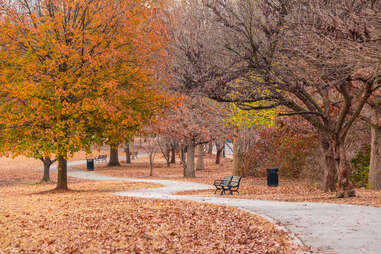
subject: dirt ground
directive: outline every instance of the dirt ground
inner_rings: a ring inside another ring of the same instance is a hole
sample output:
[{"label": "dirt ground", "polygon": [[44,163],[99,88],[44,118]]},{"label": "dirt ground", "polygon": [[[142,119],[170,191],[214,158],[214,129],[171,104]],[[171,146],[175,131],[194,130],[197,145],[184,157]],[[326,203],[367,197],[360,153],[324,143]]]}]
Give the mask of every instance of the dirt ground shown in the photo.
[{"label": "dirt ground", "polygon": [[[225,195],[222,197],[249,199],[286,201],[295,202],[321,202],[345,204],[361,205],[381,207],[381,190],[370,190],[363,188],[356,188],[356,197],[346,198],[336,198],[336,193],[326,193],[320,190],[317,183],[311,183],[293,179],[288,179],[280,177],[278,187],[268,187],[265,178],[250,177],[246,177],[242,179],[239,191],[240,195]],[[153,179],[163,179],[198,182],[212,185],[214,180],[223,178],[225,176],[231,175],[232,169],[232,164],[230,159],[223,159],[220,165],[215,165],[213,156],[207,156],[205,162],[205,170],[196,171],[196,178],[183,178],[183,167],[179,164],[171,165],[168,169],[163,159],[159,157],[155,161],[155,165],[152,177],[148,176],[149,172],[147,158],[141,158],[132,161],[132,164],[128,164],[122,163],[122,167],[107,167],[103,164],[96,165],[96,172],[102,174],[111,176],[134,177]],[[203,191],[183,192],[178,194],[183,194],[209,196],[215,196],[214,191],[208,190]]]}]

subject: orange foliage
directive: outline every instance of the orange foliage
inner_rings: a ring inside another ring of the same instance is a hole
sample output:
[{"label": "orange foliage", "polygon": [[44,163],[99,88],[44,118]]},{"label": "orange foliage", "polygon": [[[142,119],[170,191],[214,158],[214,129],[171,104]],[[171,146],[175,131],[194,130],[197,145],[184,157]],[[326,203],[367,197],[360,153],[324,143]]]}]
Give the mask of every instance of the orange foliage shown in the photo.
[{"label": "orange foliage", "polygon": [[24,154],[34,157],[48,156],[55,154],[65,158],[80,150],[89,150],[91,144],[101,142],[105,139],[118,139],[150,117],[155,111],[166,103],[164,94],[157,92],[153,85],[159,82],[154,75],[161,60],[163,43],[166,43],[166,33],[157,16],[161,3],[142,0],[122,0],[118,1],[100,0],[74,0],[40,1],[26,0],[1,3],[0,32],[0,125],[4,131],[1,135],[3,152],[11,151],[15,154]]}]

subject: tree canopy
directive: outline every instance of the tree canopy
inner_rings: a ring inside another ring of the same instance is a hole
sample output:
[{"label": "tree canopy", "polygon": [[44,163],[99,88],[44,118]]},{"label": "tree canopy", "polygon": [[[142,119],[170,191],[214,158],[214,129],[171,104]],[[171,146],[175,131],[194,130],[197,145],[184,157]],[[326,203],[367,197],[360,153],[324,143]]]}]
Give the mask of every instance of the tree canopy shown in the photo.
[{"label": "tree canopy", "polygon": [[[152,84],[156,81],[152,71],[165,40],[165,32],[155,20],[158,9],[151,1],[120,0],[116,1],[100,0],[62,0],[56,1],[44,0],[40,1],[26,0],[24,1],[1,1],[0,44],[0,124],[3,130],[1,136],[5,150],[15,153],[26,153],[33,156],[35,150],[46,155],[54,154],[58,156],[59,164],[59,173],[58,188],[67,188],[66,179],[66,158],[78,150],[89,150],[91,144],[98,142],[103,138],[115,139],[115,129],[131,129],[150,115],[158,103],[164,97],[155,94]],[[118,135],[126,135],[119,130]]]}]

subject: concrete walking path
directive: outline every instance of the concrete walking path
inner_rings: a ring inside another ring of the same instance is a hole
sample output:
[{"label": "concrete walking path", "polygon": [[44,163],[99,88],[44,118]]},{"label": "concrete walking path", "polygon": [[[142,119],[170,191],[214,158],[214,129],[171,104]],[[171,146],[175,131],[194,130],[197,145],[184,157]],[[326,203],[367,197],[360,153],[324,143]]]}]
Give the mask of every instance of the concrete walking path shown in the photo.
[{"label": "concrete walking path", "polygon": [[[370,254],[374,254],[381,253],[381,208],[361,206],[320,203],[284,202],[240,199],[228,198],[174,195],[174,193],[182,191],[192,190],[213,189],[213,186],[191,182],[185,182],[165,180],[138,179],[119,177],[113,177],[100,175],[94,172],[84,171],[73,171],[69,170],[68,175],[72,177],[100,181],[123,181],[156,183],[164,185],[164,187],[120,192],[114,193],[116,195],[143,198],[181,200],[186,200],[232,206],[242,209],[269,219],[274,223],[278,223],[284,226],[287,230],[295,235],[300,239],[302,243],[320,251],[317,253]],[[74,162],[69,162],[68,166],[85,164],[87,161],[76,161]]]}]

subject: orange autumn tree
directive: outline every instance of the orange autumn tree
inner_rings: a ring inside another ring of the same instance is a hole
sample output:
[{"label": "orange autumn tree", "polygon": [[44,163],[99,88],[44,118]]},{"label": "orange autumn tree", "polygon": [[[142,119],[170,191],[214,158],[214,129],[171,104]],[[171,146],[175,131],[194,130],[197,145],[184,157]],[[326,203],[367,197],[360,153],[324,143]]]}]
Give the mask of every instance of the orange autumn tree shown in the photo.
[{"label": "orange autumn tree", "polygon": [[[104,130],[100,116],[112,109],[109,102],[118,102],[118,106],[123,105],[129,113],[139,112],[139,104],[132,103],[135,99],[118,100],[122,95],[130,93],[144,98],[144,85],[151,89],[146,83],[152,82],[152,69],[150,65],[156,62],[154,55],[163,39],[162,34],[154,32],[158,25],[151,22],[157,11],[156,4],[142,0],[16,0],[14,1],[0,1],[0,117],[2,151],[8,150],[14,154],[23,154],[34,156],[36,150],[46,156],[55,155],[58,159],[58,174],[57,189],[67,189],[67,158],[75,152],[82,150],[90,151],[90,145],[101,142],[102,136],[99,130]],[[127,125],[134,126],[136,122],[133,115],[125,120]],[[153,46],[152,50],[147,47]],[[136,93],[130,91],[141,91]]]}]

